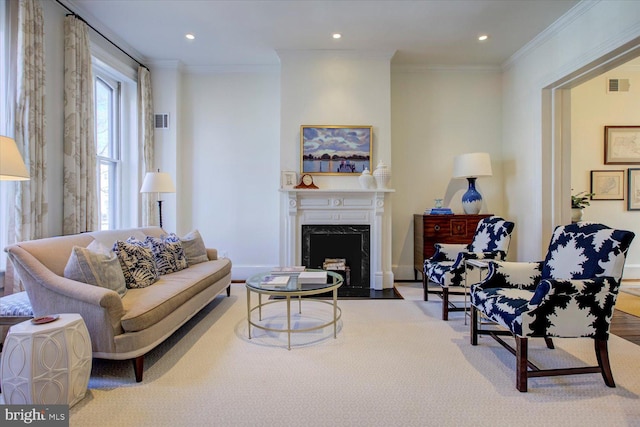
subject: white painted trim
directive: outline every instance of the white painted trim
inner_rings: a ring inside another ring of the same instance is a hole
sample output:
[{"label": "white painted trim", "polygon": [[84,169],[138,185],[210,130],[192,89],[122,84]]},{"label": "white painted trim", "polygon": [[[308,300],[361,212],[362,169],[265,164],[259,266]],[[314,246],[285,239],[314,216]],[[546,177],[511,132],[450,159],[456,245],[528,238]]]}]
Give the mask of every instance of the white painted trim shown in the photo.
[{"label": "white painted trim", "polygon": [[280,73],[280,64],[251,64],[243,65],[239,64],[237,65],[206,65],[200,66],[188,65],[183,68],[186,73],[191,74],[215,74],[238,73]]},{"label": "white painted trim", "polygon": [[379,59],[387,61],[390,61],[395,54],[396,50],[370,50],[366,49],[362,50],[349,50],[319,49],[277,49],[276,52],[280,59],[303,58],[314,57],[312,58],[323,57],[352,58],[367,59]]},{"label": "white painted trim", "polygon": [[503,69],[499,66],[492,66],[484,65],[480,66],[458,65],[459,66],[451,65],[423,65],[400,64],[400,65],[391,65],[391,71],[397,73],[423,73],[432,71],[445,72],[477,73],[501,73]]},{"label": "white painted trim", "polygon": [[390,196],[395,190],[380,190],[344,189],[329,190],[281,190],[283,207],[286,216],[284,227],[285,236],[280,243],[280,265],[300,265],[302,253],[301,238],[303,225],[339,224],[370,225],[370,288],[377,290],[393,287],[394,277],[391,265],[391,219],[392,209]]},{"label": "white painted trim", "polygon": [[577,19],[586,12],[600,2],[600,0],[595,1],[582,1],[577,4],[544,30],[526,44],[521,48],[502,64],[502,69],[506,70],[510,68],[522,58],[556,35],[568,25]]}]

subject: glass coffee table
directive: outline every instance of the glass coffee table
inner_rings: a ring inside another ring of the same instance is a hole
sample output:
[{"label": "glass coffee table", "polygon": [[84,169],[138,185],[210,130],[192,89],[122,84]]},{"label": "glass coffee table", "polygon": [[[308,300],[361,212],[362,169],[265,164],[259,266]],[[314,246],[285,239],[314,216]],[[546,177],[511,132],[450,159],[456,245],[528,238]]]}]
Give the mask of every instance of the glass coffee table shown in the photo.
[{"label": "glass coffee table", "polygon": [[[334,330],[334,338],[337,338],[337,323],[341,316],[341,310],[337,303],[337,290],[343,283],[342,275],[328,270],[327,275],[327,283],[319,284],[298,283],[297,275],[291,275],[286,286],[265,286],[261,285],[265,276],[269,276],[271,272],[260,273],[246,279],[248,335],[251,340],[251,327],[273,332],[287,333],[288,343],[288,349],[291,350],[291,333],[306,332],[323,328],[332,325]],[[325,300],[310,298],[305,298],[305,302],[321,303],[331,305],[333,309],[333,318],[323,324],[311,327],[292,329],[291,324],[291,297],[298,298],[298,313],[302,314],[301,307],[302,297],[322,294],[332,292],[333,300]],[[287,329],[272,328],[258,322],[262,321],[262,307],[280,302],[286,302],[287,318]],[[258,305],[251,307],[251,293],[256,293],[258,297]],[[284,299],[274,299],[263,302],[262,295],[277,297],[284,297]],[[252,321],[252,313],[258,310],[258,321]],[[310,271],[322,271],[320,270],[306,270]]]}]

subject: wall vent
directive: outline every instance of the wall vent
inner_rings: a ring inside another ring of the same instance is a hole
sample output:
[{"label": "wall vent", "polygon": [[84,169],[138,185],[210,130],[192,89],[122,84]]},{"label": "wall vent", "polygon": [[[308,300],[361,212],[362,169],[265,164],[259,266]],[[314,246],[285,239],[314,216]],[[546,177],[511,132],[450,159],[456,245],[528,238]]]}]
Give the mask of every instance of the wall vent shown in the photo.
[{"label": "wall vent", "polygon": [[155,114],[155,128],[158,129],[168,129],[169,127],[169,115],[167,114]]},{"label": "wall vent", "polygon": [[629,79],[608,79],[608,85],[607,92],[629,92],[630,86]]}]

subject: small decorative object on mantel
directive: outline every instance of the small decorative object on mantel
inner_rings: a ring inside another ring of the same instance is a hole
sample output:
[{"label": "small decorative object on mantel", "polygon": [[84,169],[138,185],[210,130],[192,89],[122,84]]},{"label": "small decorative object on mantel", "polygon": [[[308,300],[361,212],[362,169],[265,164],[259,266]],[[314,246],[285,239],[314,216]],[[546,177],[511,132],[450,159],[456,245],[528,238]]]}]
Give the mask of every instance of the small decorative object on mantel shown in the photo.
[{"label": "small decorative object on mantel", "polygon": [[359,182],[362,189],[374,189],[376,188],[376,184],[375,179],[371,174],[366,166],[362,173],[359,177]]},{"label": "small decorative object on mantel", "polygon": [[387,189],[389,182],[391,178],[391,172],[386,165],[381,159],[373,173],[376,183],[378,189]]},{"label": "small decorative object on mantel", "polygon": [[293,188],[298,189],[318,189],[318,187],[314,184],[312,175],[307,174],[303,174],[301,178],[300,183]]}]

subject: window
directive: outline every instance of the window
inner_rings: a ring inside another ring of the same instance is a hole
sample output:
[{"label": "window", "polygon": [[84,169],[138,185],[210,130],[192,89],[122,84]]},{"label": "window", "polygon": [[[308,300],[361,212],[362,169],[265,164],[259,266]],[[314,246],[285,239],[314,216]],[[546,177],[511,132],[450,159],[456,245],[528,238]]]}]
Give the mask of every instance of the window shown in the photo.
[{"label": "window", "polygon": [[94,67],[95,111],[95,133],[96,137],[99,209],[99,225],[101,230],[114,229],[120,225],[119,209],[121,196],[119,189],[121,161],[120,135],[121,113],[121,83],[110,77],[98,67]]}]

